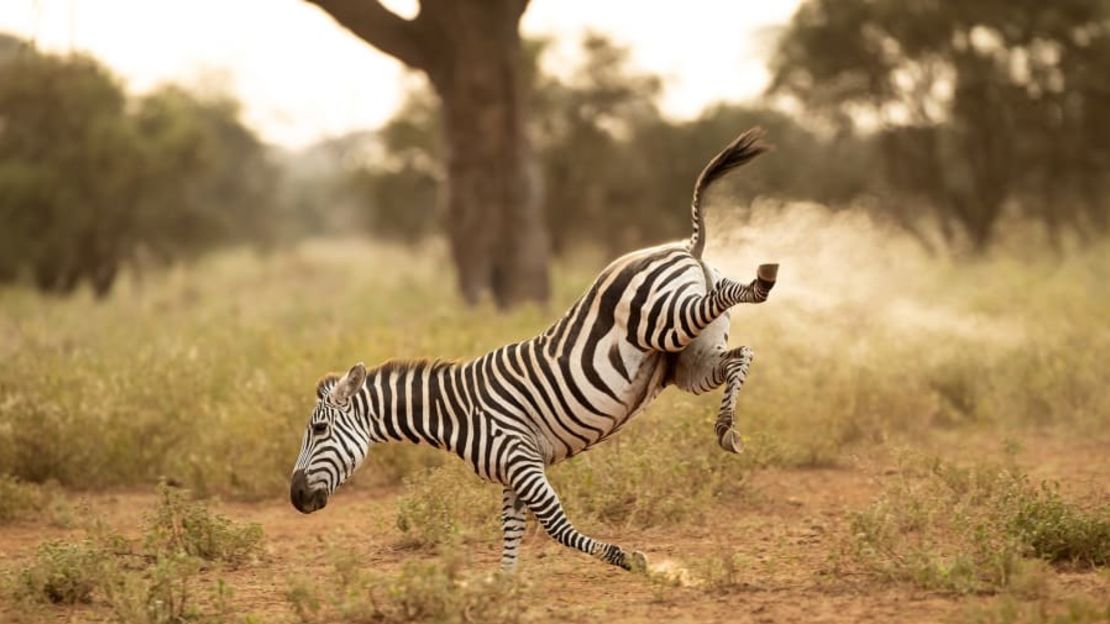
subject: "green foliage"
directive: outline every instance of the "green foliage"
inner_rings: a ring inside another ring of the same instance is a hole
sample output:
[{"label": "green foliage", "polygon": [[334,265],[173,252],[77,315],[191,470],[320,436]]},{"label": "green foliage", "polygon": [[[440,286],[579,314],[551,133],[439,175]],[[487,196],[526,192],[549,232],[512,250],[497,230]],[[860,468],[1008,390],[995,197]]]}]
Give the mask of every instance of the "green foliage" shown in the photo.
[{"label": "green foliage", "polygon": [[1015,508],[1009,514],[1009,531],[1037,557],[1053,562],[1065,562],[1083,566],[1107,566],[1110,562],[1110,504],[1085,512],[1060,496],[1057,484],[1042,483],[1038,490],[1031,492],[1027,491],[1013,502]]},{"label": "green foliage", "polygon": [[89,540],[74,543],[55,541],[44,543],[38,549],[33,562],[19,572],[11,592],[18,598],[32,601],[65,604],[87,603],[92,600],[94,592],[111,569],[111,561],[100,546]]},{"label": "green foliage", "polygon": [[226,98],[201,98],[176,87],[164,87],[131,102],[115,78],[95,60],[81,55],[56,56],[27,47],[0,62],[0,220],[6,225],[0,235],[0,281],[9,282],[26,275],[42,290],[67,294],[86,281],[98,296],[107,295],[122,267],[181,258],[228,241],[264,240],[269,231],[265,215],[275,175],[258,140],[239,122],[237,106]]},{"label": "green foliage", "polygon": [[804,2],[780,40],[772,66],[774,77],[772,92],[793,97],[840,128],[880,125],[875,162],[891,191],[885,210],[912,230],[922,226],[922,205],[933,208],[943,236],[950,240],[959,234],[980,252],[995,239],[999,221],[1008,209],[1044,223],[1057,237],[1067,227],[1081,236],[1110,227],[1104,196],[1110,170],[1105,78],[1110,50],[1110,6],[1084,0],[1021,4],[992,0],[969,3],[907,3],[894,0],[811,0]]},{"label": "green foliage", "polygon": [[185,555],[158,555],[150,567],[140,572],[122,572],[104,585],[105,598],[117,620],[129,624],[166,624],[196,619],[199,613],[190,600],[190,583],[199,572],[199,559]]},{"label": "green foliage", "polygon": [[1107,536],[1110,507],[1085,509],[1061,498],[1055,489],[1045,484],[1034,488],[1017,468],[985,465],[964,468],[935,459],[904,462],[899,478],[872,506],[851,515],[852,540],[847,549],[851,558],[879,577],[910,582],[923,588],[962,592],[987,592],[1004,590],[1023,595],[1042,595],[1045,581],[1043,562],[1082,565],[1105,565],[1110,546]]},{"label": "green foliage", "polygon": [[364,161],[347,173],[344,187],[356,197],[363,198],[371,210],[364,210],[363,224],[372,235],[379,238],[413,244],[443,230],[444,216],[439,186],[445,175],[441,157],[439,110],[433,95],[429,91],[413,89],[409,92],[399,112],[376,132],[388,157],[373,160],[373,167]]},{"label": "green foliage", "polygon": [[230,609],[230,589],[220,580],[216,580],[207,599],[198,599],[199,574],[213,565],[238,566],[257,558],[260,552],[261,529],[258,525],[237,526],[226,519],[212,514],[200,503],[186,501],[182,493],[162,486],[159,492],[159,503],[148,521],[143,537],[133,541],[107,529],[96,519],[89,520],[84,541],[53,541],[42,544],[31,562],[21,568],[9,582],[6,593],[29,606],[42,603],[72,604],[99,602],[107,606],[117,621],[126,624],[167,624],[185,622],[224,622],[237,620]]},{"label": "green foliage", "polygon": [[148,551],[179,556],[194,557],[207,561],[217,561],[233,564],[242,564],[259,555],[263,530],[256,524],[237,527],[227,518],[211,513],[203,502],[188,501],[183,491],[161,484],[158,491],[160,502],[154,513],[148,520],[145,538],[145,547]]},{"label": "green foliage", "polygon": [[308,624],[340,621],[352,623],[393,623],[416,622],[457,623],[470,622],[519,623],[533,620],[528,611],[529,588],[517,578],[499,574],[476,576],[464,573],[459,555],[449,553],[440,560],[408,562],[397,576],[360,573],[343,560],[337,563],[335,574],[324,583],[296,583],[285,595],[299,621]]},{"label": "green foliage", "polygon": [[[797,124],[792,116],[761,106],[718,104],[690,122],[675,122],[664,117],[656,106],[663,79],[630,68],[629,50],[598,34],[586,34],[580,43],[582,60],[569,77],[560,78],[543,73],[539,67],[548,43],[529,41],[526,72],[530,83],[531,133],[543,180],[543,203],[552,249],[565,256],[585,246],[602,247],[608,255],[689,235],[689,203],[694,181],[704,163],[741,130],[754,126],[764,126],[776,147],[775,157],[758,160],[741,175],[725,180],[714,194],[727,199],[711,210],[728,214],[728,208],[761,196],[843,203],[872,192],[870,170],[875,151],[866,139],[839,135],[834,142]],[[445,176],[445,152],[439,141],[438,104],[427,88],[414,88],[398,112],[373,138],[352,135],[351,142],[366,144],[362,151],[385,154],[370,159],[348,144],[332,159],[335,167],[349,171],[333,188],[339,195],[362,206],[370,232],[379,238],[414,243],[442,230],[439,184]],[[321,194],[320,203],[335,204],[334,198]]]}]

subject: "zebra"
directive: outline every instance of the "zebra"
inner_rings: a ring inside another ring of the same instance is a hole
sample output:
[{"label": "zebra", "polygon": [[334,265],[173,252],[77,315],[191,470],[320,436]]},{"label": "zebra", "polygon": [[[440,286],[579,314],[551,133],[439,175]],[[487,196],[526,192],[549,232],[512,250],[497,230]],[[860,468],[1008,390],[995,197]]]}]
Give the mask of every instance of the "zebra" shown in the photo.
[{"label": "zebra", "polygon": [[726,386],[714,427],[718,443],[724,450],[739,454],[743,444],[734,426],[737,400],[754,357],[750,347],[727,348],[730,308],[736,304],[764,302],[776,281],[778,264],[760,264],[755,279],[746,284],[731,280],[701,260],[707,234],[700,198],[714,181],[766,151],[759,128],[741,134],[706,165],[696,181],[691,205],[693,230],[690,240],[634,251],[612,262],[564,316],[539,335],[461,363],[425,360],[388,362],[369,370],[360,361],[345,374],[324,376],[316,386],[317,401],[305,431],[291,478],[290,499],[295,509],[307,514],[323,508],[334,491],[356,471],[373,445],[395,441],[426,444],[457,454],[478,476],[502,486],[502,570],[514,571],[529,510],[553,540],[626,570],[646,570],[646,556],[584,535],[572,525],[545,473],[546,468],[590,448],[615,434],[669,384],[695,394]]}]

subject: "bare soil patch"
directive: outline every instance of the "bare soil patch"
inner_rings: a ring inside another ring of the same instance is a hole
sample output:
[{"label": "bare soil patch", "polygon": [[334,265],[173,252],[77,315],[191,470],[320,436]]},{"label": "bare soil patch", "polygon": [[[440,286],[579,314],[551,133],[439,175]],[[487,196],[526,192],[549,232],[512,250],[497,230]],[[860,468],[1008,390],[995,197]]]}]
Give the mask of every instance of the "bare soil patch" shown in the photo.
[{"label": "bare soil patch", "polygon": [[[580,520],[579,527],[599,538],[644,551],[655,569],[684,570],[694,579],[701,567],[730,553],[740,564],[736,581],[718,590],[679,581],[667,582],[621,572],[564,549],[533,528],[525,539],[520,574],[531,585],[536,619],[578,622],[849,622],[872,621],[927,622],[967,620],[975,609],[991,609],[1002,597],[929,592],[844,572],[834,559],[846,528],[846,513],[871,501],[894,471],[890,450],[886,446],[835,469],[764,469],[751,474],[743,496],[719,503],[702,523],[644,529],[593,526]],[[325,510],[304,517],[282,499],[253,504],[213,502],[213,509],[235,520],[262,524],[267,539],[264,560],[238,570],[213,572],[230,585],[237,612],[254,614],[263,622],[293,619],[285,594],[297,579],[328,577],[337,553],[357,553],[366,568],[387,573],[397,572],[407,559],[434,557],[433,553],[398,548],[401,535],[394,522],[396,492],[355,489],[337,494]],[[1110,494],[1110,438],[1096,436],[1082,440],[1038,433],[1021,436],[1016,460],[1035,477],[1059,480],[1071,495],[1105,500]],[[73,502],[128,536],[140,533],[144,513],[155,505],[153,491],[128,491],[98,494],[72,494]],[[36,545],[46,539],[79,537],[81,531],[22,522],[0,528],[0,569],[11,570],[33,555]],[[1105,604],[1110,593],[1110,576],[1104,571],[1077,572],[1060,569],[1053,572],[1044,608],[1050,612],[1061,609],[1071,597],[1082,596]],[[929,445],[951,458],[998,451],[998,442],[989,436],[941,436]],[[466,543],[467,568],[476,572],[496,569],[500,544],[493,538],[487,543]],[[111,615],[96,605],[86,607],[49,609],[45,616],[52,621],[101,621]],[[13,618],[15,605],[0,603],[0,622]]]}]

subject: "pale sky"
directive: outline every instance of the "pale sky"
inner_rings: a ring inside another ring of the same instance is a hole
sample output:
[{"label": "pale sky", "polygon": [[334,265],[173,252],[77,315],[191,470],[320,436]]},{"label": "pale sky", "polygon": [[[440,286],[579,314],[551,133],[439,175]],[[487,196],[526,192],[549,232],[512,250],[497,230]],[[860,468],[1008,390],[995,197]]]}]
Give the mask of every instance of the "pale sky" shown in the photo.
[{"label": "pale sky", "polygon": [[[329,136],[379,126],[396,109],[409,76],[401,64],[349,34],[318,9],[300,0],[0,0],[0,30],[35,40],[42,49],[64,52],[73,49],[89,52],[108,65],[136,93],[168,81],[222,88],[241,99],[245,121],[270,142],[295,148]],[[588,29],[598,31],[631,48],[633,67],[659,74],[666,80],[662,103],[665,113],[676,118],[690,118],[713,101],[750,99],[762,91],[768,80],[765,62],[771,46],[773,29],[788,22],[800,0],[532,0],[521,27],[525,35],[552,35],[560,44],[547,61],[550,72],[566,71],[574,65],[577,40]],[[385,4],[406,17],[415,13],[416,0],[385,0]]]}]

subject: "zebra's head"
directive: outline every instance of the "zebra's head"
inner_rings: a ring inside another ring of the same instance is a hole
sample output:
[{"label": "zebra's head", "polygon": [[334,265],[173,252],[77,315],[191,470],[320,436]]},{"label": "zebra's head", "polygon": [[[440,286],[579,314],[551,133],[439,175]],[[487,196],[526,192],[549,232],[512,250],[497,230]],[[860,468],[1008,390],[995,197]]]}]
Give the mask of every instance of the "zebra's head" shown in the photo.
[{"label": "zebra's head", "polygon": [[367,377],[366,367],[361,362],[356,364],[341,378],[336,375],[329,375],[320,380],[316,388],[317,402],[302,439],[301,449],[292,473],[290,499],[294,507],[303,513],[311,513],[324,507],[330,495],[353,474],[365,458],[370,444],[370,439],[366,417],[367,401],[365,394],[361,392]]}]

